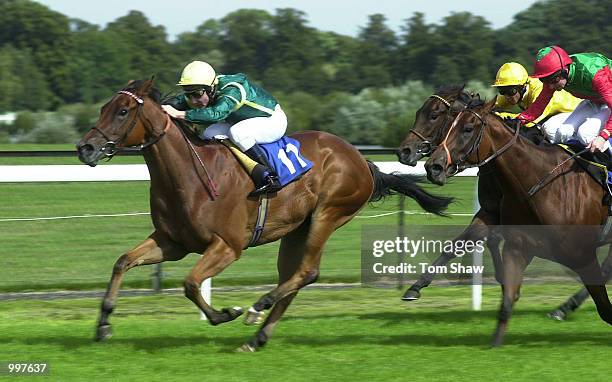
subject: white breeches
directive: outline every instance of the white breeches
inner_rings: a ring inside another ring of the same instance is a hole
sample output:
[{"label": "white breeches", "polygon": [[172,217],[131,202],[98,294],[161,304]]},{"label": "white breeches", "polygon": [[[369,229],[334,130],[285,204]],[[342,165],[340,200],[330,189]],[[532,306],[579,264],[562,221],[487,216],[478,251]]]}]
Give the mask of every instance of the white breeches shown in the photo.
[{"label": "white breeches", "polygon": [[221,136],[225,138],[229,137],[232,142],[233,142],[243,151],[250,149],[253,145],[261,143],[271,143],[283,137],[287,129],[287,118],[284,112],[278,104],[270,117],[256,117],[247,119],[234,124],[223,122],[216,123],[206,128],[202,135],[203,139],[211,139],[215,137]]},{"label": "white breeches", "polygon": [[544,134],[550,142],[555,143],[564,143],[573,136],[574,132],[574,128],[567,129],[566,125],[563,124],[568,117],[570,116],[571,112],[566,112],[557,114],[551,117],[542,125],[542,129]]},{"label": "white breeches", "polygon": [[[561,113],[550,118],[544,125],[546,136],[550,138],[554,130],[554,137],[550,140],[554,143],[562,143],[573,137],[585,145],[587,145],[598,136],[610,117],[610,110],[607,105],[602,105],[596,104],[588,100],[583,100],[572,113]],[[610,145],[607,141],[604,150],[610,149]],[[546,126],[550,123],[549,127]]]}]

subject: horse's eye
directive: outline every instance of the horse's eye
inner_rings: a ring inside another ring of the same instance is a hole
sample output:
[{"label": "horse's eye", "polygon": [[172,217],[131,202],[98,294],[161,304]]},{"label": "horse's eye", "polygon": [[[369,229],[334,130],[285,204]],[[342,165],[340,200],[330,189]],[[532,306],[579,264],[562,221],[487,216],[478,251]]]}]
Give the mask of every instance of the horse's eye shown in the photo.
[{"label": "horse's eye", "polygon": [[465,125],[464,126],[464,131],[465,133],[469,133],[473,132],[474,128],[474,124],[470,123],[469,123]]},{"label": "horse's eye", "polygon": [[119,110],[118,115],[121,116],[126,116],[128,113],[128,109],[124,108],[123,108]]},{"label": "horse's eye", "polygon": [[439,113],[435,112],[433,112],[430,114],[430,118],[432,121],[437,119],[439,117]]}]

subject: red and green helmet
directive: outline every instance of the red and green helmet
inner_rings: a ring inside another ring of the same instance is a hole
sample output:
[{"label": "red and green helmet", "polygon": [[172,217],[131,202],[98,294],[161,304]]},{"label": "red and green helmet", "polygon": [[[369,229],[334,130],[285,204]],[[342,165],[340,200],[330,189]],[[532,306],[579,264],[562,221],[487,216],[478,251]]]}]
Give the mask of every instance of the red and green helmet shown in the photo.
[{"label": "red and green helmet", "polygon": [[547,77],[564,68],[568,65],[572,63],[572,60],[565,50],[557,46],[549,46],[539,50],[537,54],[534,66],[534,72],[530,77],[540,78]]}]

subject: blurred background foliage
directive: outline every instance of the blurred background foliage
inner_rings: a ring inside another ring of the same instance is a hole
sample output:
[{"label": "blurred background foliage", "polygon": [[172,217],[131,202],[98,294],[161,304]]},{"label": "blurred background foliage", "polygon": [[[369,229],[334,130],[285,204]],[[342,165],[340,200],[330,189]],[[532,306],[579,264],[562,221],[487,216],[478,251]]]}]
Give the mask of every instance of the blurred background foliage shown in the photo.
[{"label": "blurred background foliage", "polygon": [[13,122],[0,122],[0,142],[72,143],[95,123],[100,106],[130,80],[156,76],[156,84],[165,92],[176,91],[175,84],[184,65],[195,59],[208,61],[222,73],[242,72],[276,95],[289,117],[289,132],[311,129],[335,133],[355,144],[396,146],[412,124],[417,109],[439,85],[462,84],[488,98],[493,95],[489,86],[499,66],[508,61],[518,61],[530,70],[535,52],[545,45],[559,44],[569,52],[596,51],[610,56],[612,2],[608,0],[570,0],[540,1],[516,15],[510,25],[494,31],[486,19],[466,12],[452,13],[439,24],[427,24],[422,13],[409,14],[399,34],[388,28],[384,15],[372,14],[355,38],[310,27],[305,12],[291,8],[279,9],[273,14],[260,10],[240,9],[220,19],[204,20],[194,31],[181,34],[170,42],[164,26],[151,24],[144,13],[133,11],[102,28],[78,19],[71,19],[40,4],[27,0],[2,0],[0,4],[0,113],[15,113]]}]

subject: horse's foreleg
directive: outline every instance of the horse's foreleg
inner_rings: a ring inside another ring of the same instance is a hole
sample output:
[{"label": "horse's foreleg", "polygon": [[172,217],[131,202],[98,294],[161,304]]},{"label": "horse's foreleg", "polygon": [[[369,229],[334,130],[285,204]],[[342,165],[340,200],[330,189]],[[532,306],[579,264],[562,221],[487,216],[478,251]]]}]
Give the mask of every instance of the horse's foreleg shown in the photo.
[{"label": "horse's foreleg", "polygon": [[[486,238],[490,231],[488,225],[493,224],[494,220],[492,216],[483,210],[481,209],[474,217],[468,227],[457,237],[452,241],[463,241],[470,240],[475,241]],[[420,276],[416,282],[407,289],[402,297],[402,300],[407,301],[411,301],[418,300],[421,295],[420,290],[430,285],[436,273],[424,272]],[[431,264],[434,266],[441,266],[446,264],[456,257],[455,252],[444,252]],[[498,244],[496,249],[499,257],[499,253]],[[492,256],[494,253],[492,250]]]},{"label": "horse's foreleg", "polygon": [[114,266],[112,276],[107,288],[106,293],[101,305],[101,311],[97,327],[95,340],[100,341],[111,337],[111,328],[108,318],[114,309],[121,282],[125,273],[130,269],[136,266],[159,263],[165,261],[174,260],[178,260],[184,257],[187,253],[183,248],[154,232],[152,235],[136,247],[118,258]]},{"label": "horse's foreleg", "polygon": [[209,323],[215,325],[226,322],[231,321],[240,316],[243,312],[241,308],[226,308],[221,311],[216,310],[206,303],[201,294],[200,289],[202,281],[215,276],[238,258],[241,252],[232,248],[222,239],[218,236],[214,236],[212,241],[184,281],[184,290],[185,296],[189,299],[207,316]]},{"label": "horse's foreleg", "polygon": [[[561,321],[566,319],[568,315],[582,305],[589,296],[589,292],[585,287],[572,296],[565,302],[556,309],[548,313],[548,317],[552,318],[552,319]],[[612,276],[612,247],[611,245],[608,255],[602,264],[602,270],[605,280],[610,280]]]},{"label": "horse's foreleg", "polygon": [[[301,227],[281,239],[277,264],[279,280],[279,285],[290,279],[298,269],[302,261],[304,250],[304,246],[310,225],[305,223]],[[271,336],[274,329],[282,316],[297,294],[297,291],[284,297],[274,305],[270,313],[263,324],[252,339],[236,350],[243,352],[252,352],[265,345]],[[260,312],[262,314],[253,316],[249,323],[256,323],[259,318],[263,317],[264,312]]]},{"label": "horse's foreleg", "polygon": [[497,347],[502,345],[505,332],[512,313],[513,306],[517,298],[518,292],[522,283],[523,273],[525,269],[532,259],[532,255],[520,248],[506,242],[506,246],[503,252],[503,269],[502,292],[503,290],[502,302],[498,314],[498,321],[492,342],[492,346]]}]

